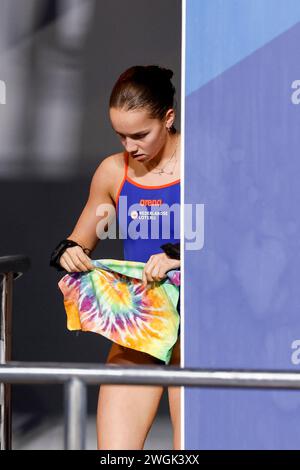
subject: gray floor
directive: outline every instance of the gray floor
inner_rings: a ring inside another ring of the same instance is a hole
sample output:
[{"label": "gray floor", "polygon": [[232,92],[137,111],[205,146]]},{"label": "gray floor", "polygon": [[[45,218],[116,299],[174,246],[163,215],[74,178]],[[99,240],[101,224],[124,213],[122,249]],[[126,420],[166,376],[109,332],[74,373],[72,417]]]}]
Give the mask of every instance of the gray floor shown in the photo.
[{"label": "gray floor", "polygon": [[[53,418],[48,418],[45,422],[36,425],[32,424],[28,426],[25,424],[30,422],[30,416],[26,415],[13,415],[13,450],[59,450],[63,449],[64,443],[64,435],[63,420],[61,417]],[[149,433],[144,448],[146,450],[172,450],[172,429],[170,419],[166,417],[157,416]],[[96,450],[96,430],[95,426],[96,420],[95,416],[89,415],[87,423],[86,450]]]}]

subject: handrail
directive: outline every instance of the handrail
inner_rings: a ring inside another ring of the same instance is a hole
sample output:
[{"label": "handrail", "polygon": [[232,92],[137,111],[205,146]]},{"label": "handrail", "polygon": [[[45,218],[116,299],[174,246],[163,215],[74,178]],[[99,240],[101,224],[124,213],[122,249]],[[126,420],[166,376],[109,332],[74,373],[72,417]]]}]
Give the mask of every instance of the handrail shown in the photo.
[{"label": "handrail", "polygon": [[150,385],[183,386],[226,388],[271,389],[280,389],[291,390],[300,389],[300,371],[294,372],[286,370],[218,369],[183,368],[171,365],[166,366],[150,365],[135,365],[137,366],[105,364],[46,363],[11,362],[0,366],[0,381],[13,384],[19,383],[28,384],[37,383],[41,384],[52,383],[64,383],[75,378],[89,385],[104,384],[131,384]]},{"label": "handrail", "polygon": [[198,387],[229,388],[269,389],[282,389],[291,390],[300,389],[300,372],[255,370],[209,370],[190,368],[182,368],[175,366],[148,366],[140,365],[134,366],[124,365],[120,366],[103,364],[98,365],[92,364],[32,363],[13,362],[0,366],[0,381],[7,384],[18,383],[65,383],[65,450],[85,449],[87,401],[86,385],[110,383],[119,384],[162,385],[175,386],[184,385]]}]

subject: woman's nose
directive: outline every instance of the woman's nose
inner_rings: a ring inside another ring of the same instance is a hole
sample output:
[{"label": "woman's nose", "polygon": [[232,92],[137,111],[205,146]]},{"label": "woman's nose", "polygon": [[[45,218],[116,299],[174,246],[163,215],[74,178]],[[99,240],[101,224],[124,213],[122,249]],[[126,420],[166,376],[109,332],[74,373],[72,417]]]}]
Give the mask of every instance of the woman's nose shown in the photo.
[{"label": "woman's nose", "polygon": [[129,140],[126,140],[125,145],[126,151],[130,153],[131,152],[135,152],[137,149],[137,145],[133,142]]}]

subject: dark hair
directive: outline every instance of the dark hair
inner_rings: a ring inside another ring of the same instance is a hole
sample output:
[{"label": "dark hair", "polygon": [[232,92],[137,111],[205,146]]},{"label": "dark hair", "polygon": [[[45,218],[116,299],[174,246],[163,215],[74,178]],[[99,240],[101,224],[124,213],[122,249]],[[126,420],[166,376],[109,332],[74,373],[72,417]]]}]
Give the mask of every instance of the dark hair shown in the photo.
[{"label": "dark hair", "polygon": [[[173,71],[156,65],[139,66],[131,67],[122,73],[115,84],[111,93],[109,103],[109,107],[125,109],[126,111],[144,108],[148,109],[150,117],[154,119],[157,118],[161,120],[165,117],[167,110],[171,108],[175,108],[174,103],[175,88],[171,81],[173,75]],[[176,134],[176,129],[173,123],[170,132]]]}]

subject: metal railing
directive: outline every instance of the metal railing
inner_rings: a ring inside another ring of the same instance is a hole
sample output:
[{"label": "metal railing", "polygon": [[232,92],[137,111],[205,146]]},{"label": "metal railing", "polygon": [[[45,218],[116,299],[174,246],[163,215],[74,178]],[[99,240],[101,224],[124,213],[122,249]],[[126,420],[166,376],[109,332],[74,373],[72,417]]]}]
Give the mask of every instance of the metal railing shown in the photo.
[{"label": "metal railing", "polygon": [[0,366],[0,381],[8,384],[25,383],[38,383],[42,384],[59,383],[65,384],[65,450],[85,449],[87,403],[86,394],[86,385],[107,384],[129,384],[202,387],[223,388],[270,389],[282,389],[291,390],[300,389],[300,373],[284,371],[234,370],[205,370],[189,368],[181,368],[174,366],[130,366],[78,364],[57,364],[12,362],[12,363]]},{"label": "metal railing", "polygon": [[171,366],[137,366],[97,364],[28,363],[22,362],[11,362],[11,339],[12,281],[20,276],[30,265],[27,257],[0,257],[0,273],[4,272],[2,284],[1,346],[0,380],[1,384],[1,449],[11,449],[11,414],[10,385],[18,383],[27,384],[34,383],[47,384],[60,383],[65,385],[65,449],[85,449],[87,401],[86,385],[107,384],[128,384],[224,388],[300,390],[300,372],[261,370],[209,370]]},{"label": "metal railing", "polygon": [[[22,255],[0,256],[0,271],[2,290],[1,304],[0,335],[0,364],[5,364],[11,360],[11,351],[12,343],[11,338],[12,316],[12,303],[13,281],[19,278],[23,273],[29,269],[30,265],[30,259],[26,256]],[[11,387],[9,383],[0,383],[0,449],[11,449],[11,437],[12,433],[11,424]]]}]

